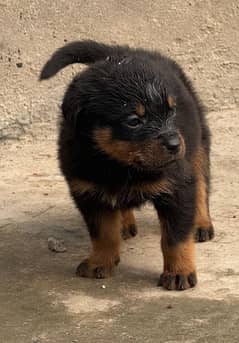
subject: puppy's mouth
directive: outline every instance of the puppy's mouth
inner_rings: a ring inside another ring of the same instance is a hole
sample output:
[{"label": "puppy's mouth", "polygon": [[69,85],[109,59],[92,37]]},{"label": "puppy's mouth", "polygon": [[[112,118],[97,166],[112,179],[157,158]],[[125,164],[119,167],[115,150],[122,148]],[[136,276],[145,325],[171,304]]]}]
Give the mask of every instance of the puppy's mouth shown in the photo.
[{"label": "puppy's mouth", "polygon": [[136,160],[131,164],[134,166],[138,169],[140,169],[148,171],[155,171],[159,170],[159,171],[168,167],[170,167],[176,164],[179,160],[183,158],[182,156],[175,156],[169,159],[163,160],[159,159],[161,158],[155,159],[151,158],[150,160],[149,158],[142,160]]},{"label": "puppy's mouth", "polygon": [[140,169],[156,171],[174,164],[177,161],[183,158],[185,154],[185,146],[184,141],[181,135],[179,135],[180,143],[177,148],[177,150],[171,151],[160,142],[160,140],[155,139],[139,142],[130,142],[112,138],[112,134],[111,129],[107,128],[102,128],[100,129],[96,129],[94,133],[94,139],[96,143],[98,148],[112,159],[116,160],[128,166],[132,166]]},{"label": "puppy's mouth", "polygon": [[174,158],[172,159],[171,159],[167,161],[160,161],[157,165],[158,168],[164,168],[170,165],[172,165],[176,163],[177,160],[178,162],[179,158]]}]

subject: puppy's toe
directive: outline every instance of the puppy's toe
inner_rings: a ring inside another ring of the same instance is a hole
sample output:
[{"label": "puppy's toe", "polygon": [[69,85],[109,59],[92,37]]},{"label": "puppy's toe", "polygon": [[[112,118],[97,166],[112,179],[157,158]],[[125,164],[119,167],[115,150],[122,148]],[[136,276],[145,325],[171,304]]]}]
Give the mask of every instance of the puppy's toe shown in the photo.
[{"label": "puppy's toe", "polygon": [[214,230],[213,226],[208,227],[210,228],[206,228],[200,227],[196,229],[195,235],[194,237],[196,242],[205,242],[213,239],[214,237]]},{"label": "puppy's toe", "polygon": [[127,240],[128,239],[136,236],[138,231],[136,225],[132,224],[127,227],[123,227],[121,231],[121,235],[124,240]]},{"label": "puppy's toe", "polygon": [[165,272],[161,274],[158,285],[168,290],[185,290],[191,288],[195,286],[197,282],[196,274],[197,273],[193,272],[187,275],[170,273],[169,272]]},{"label": "puppy's toe", "polygon": [[98,263],[100,264],[94,264],[90,262],[90,259],[86,259],[82,261],[79,265],[76,270],[76,275],[80,277],[94,278],[101,279],[110,277],[113,274],[114,266],[118,264],[120,260],[118,257],[117,259],[115,259],[114,265],[108,265],[108,266]]}]

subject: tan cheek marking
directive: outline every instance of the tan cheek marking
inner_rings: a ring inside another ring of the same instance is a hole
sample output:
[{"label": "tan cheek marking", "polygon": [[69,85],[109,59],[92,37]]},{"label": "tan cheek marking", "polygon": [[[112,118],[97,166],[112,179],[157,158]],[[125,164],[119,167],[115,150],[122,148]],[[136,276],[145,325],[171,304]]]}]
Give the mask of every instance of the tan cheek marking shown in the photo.
[{"label": "tan cheek marking", "polygon": [[145,107],[140,103],[139,102],[136,106],[136,109],[135,109],[138,116],[142,116],[140,117],[144,116],[145,112]]},{"label": "tan cheek marking", "polygon": [[[155,167],[160,166],[161,162],[166,161],[170,157],[165,152],[162,146],[159,141],[153,140],[144,141],[140,143],[136,143],[118,140],[112,138],[112,132],[110,128],[104,128],[100,129],[96,129],[94,132],[94,139],[101,151],[105,153],[115,159],[119,161],[124,162],[129,165],[133,165],[138,163],[142,163],[151,167]],[[183,137],[180,134],[181,146],[181,150],[178,156],[183,159],[185,152],[185,146]]]},{"label": "tan cheek marking", "polygon": [[112,139],[112,133],[110,129],[109,128],[105,128],[103,129],[96,129],[94,133],[94,138],[101,150],[116,159],[126,162],[130,164],[134,162],[137,154],[137,149],[136,145],[133,144],[125,141],[115,140]]}]

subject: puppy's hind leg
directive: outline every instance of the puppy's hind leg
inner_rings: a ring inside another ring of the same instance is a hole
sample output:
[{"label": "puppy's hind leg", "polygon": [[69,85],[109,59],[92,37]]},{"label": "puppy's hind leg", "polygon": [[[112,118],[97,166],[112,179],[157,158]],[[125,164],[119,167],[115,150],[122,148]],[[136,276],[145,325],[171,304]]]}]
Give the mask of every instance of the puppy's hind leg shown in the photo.
[{"label": "puppy's hind leg", "polygon": [[209,210],[209,177],[210,179],[209,172],[209,163],[207,155],[204,149],[201,147],[198,151],[194,160],[194,171],[196,182],[196,209],[194,221],[195,239],[196,242],[205,242],[214,238],[214,229],[211,220]]},{"label": "puppy's hind leg", "polygon": [[126,210],[121,210],[122,216],[122,224],[121,233],[122,237],[124,240],[128,239],[137,235],[137,227],[134,215],[133,210],[129,209],[124,209]]}]

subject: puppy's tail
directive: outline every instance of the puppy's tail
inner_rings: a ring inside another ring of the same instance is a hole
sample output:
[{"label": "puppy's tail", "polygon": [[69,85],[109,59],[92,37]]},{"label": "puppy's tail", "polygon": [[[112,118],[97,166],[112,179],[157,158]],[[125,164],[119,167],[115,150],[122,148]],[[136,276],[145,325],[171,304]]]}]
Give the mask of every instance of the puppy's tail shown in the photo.
[{"label": "puppy's tail", "polygon": [[56,51],[51,57],[45,65],[42,70],[40,76],[40,80],[48,79],[52,77],[59,71],[68,65],[74,63],[91,64],[101,60],[105,59],[109,56],[120,54],[120,52],[125,51],[128,47],[110,46],[90,40],[80,41],[72,42],[64,46]]}]

